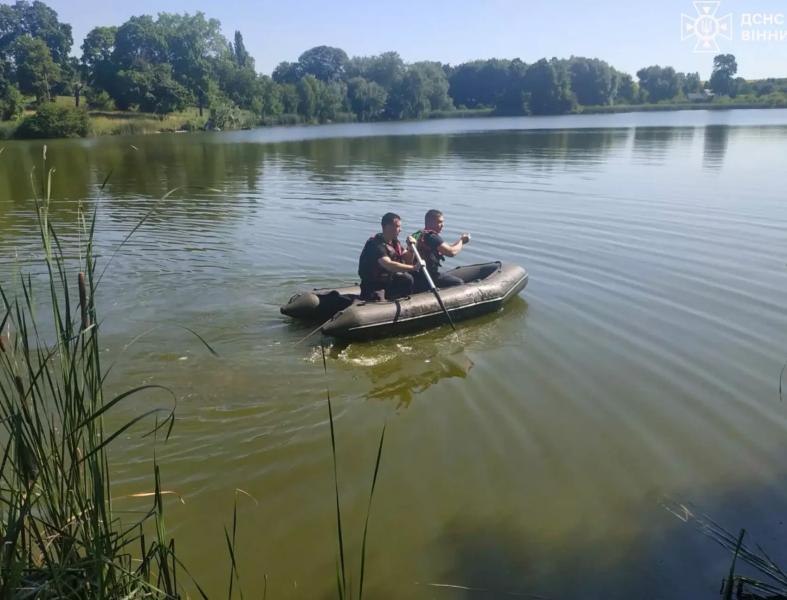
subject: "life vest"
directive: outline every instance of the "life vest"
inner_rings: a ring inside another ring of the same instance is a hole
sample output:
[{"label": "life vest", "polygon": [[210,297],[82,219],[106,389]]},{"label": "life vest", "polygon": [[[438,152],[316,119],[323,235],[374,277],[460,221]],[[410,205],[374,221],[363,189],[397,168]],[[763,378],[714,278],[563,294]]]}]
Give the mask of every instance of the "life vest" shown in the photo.
[{"label": "life vest", "polygon": [[416,247],[420,256],[421,256],[426,264],[427,268],[432,275],[435,277],[441,264],[446,258],[435,249],[431,248],[426,242],[426,234],[431,234],[440,235],[436,230],[424,229],[417,231],[412,235],[416,240]]},{"label": "life vest", "polygon": [[362,281],[369,281],[385,282],[390,279],[391,273],[380,266],[377,257],[372,256],[369,247],[372,242],[378,243],[383,242],[386,254],[392,261],[404,263],[404,250],[397,238],[390,243],[386,242],[383,237],[382,233],[378,233],[368,239],[361,254],[359,262],[358,273]]}]

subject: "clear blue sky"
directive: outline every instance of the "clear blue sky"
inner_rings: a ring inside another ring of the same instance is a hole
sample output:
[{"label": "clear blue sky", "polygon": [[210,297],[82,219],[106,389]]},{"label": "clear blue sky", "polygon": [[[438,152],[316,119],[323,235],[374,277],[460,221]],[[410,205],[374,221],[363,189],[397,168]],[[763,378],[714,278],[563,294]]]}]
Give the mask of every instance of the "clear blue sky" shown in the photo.
[{"label": "clear blue sky", "polygon": [[[74,31],[74,54],[78,54],[84,35],[96,25],[119,25],[132,15],[200,11],[221,21],[224,34],[231,39],[236,28],[242,32],[248,51],[255,57],[258,71],[269,73],[282,60],[294,61],[303,50],[322,44],[342,47],[350,56],[376,54],[389,50],[397,50],[406,62],[429,59],[455,64],[477,58],[520,58],[529,63],[542,57],[579,55],[604,59],[619,69],[633,74],[641,67],[653,64],[670,65],[681,71],[699,71],[703,78],[709,77],[713,54],[695,54],[693,41],[681,41],[681,13],[697,15],[691,0],[662,0],[643,2],[565,0],[561,2],[517,0],[336,0],[332,2],[313,0],[284,1],[280,0],[237,1],[177,0],[45,0]],[[722,51],[736,54],[740,75],[748,78],[787,77],[787,41],[745,42],[740,39],[740,21],[742,12],[787,12],[785,0],[722,0],[717,16],[733,13],[733,41],[719,40]],[[778,29],[787,30],[787,23]]]}]

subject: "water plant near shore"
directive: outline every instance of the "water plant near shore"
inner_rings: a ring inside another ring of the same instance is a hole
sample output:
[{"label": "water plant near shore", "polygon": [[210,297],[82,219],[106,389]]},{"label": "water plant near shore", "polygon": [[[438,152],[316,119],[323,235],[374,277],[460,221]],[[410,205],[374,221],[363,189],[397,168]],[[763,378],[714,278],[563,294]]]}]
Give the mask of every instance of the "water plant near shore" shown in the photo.
[{"label": "water plant near shore", "polygon": [[[185,589],[194,589],[204,599],[207,595],[176,555],[175,540],[167,535],[164,518],[164,497],[175,493],[162,489],[160,467],[154,460],[151,490],[131,495],[139,500],[152,498],[152,504],[140,513],[117,510],[111,489],[111,467],[107,451],[112,442],[135,426],[148,422],[154,443],[158,434],[168,437],[174,422],[175,394],[159,384],[142,384],[111,397],[104,395],[108,370],[102,366],[99,336],[101,325],[95,302],[97,289],[114,256],[155,210],[156,203],[131,230],[98,272],[94,250],[97,202],[88,215],[80,212],[80,246],[76,260],[50,220],[53,169],[47,171],[44,145],[43,164],[44,180],[34,202],[46,276],[42,281],[20,274],[19,293],[13,294],[6,282],[0,282],[0,543],[0,598],[148,598],[171,599],[183,597]],[[338,536],[337,593],[341,600],[363,597],[367,542],[372,501],[380,469],[385,427],[380,437],[363,533],[357,596],[348,580],[344,545],[345,533],[341,518],[333,408],[327,388]],[[111,411],[138,393],[163,393],[167,406],[153,407],[110,430],[104,422]],[[236,589],[243,596],[236,557],[236,541],[238,521],[237,498],[237,489],[231,530],[224,529],[231,567],[227,597],[231,599]],[[38,293],[43,282],[52,318],[42,315]],[[217,353],[200,335],[190,330],[213,355]],[[184,586],[178,575],[185,574],[189,584]],[[328,374],[323,348],[323,369]],[[267,575],[262,597],[267,595]]]},{"label": "water plant near shore", "polygon": [[[0,285],[0,438],[2,445],[0,460],[0,597],[117,598],[138,596],[173,599],[179,596],[178,571],[183,567],[176,557],[174,540],[167,537],[159,466],[153,465],[153,491],[139,494],[152,499],[152,504],[138,517],[118,516],[111,494],[111,472],[107,452],[111,443],[138,423],[153,422],[149,434],[169,433],[173,424],[174,396],[166,387],[153,384],[141,385],[111,397],[104,396],[107,371],[102,368],[99,340],[100,323],[94,301],[98,281],[93,246],[96,211],[81,217],[85,238],[77,268],[70,264],[49,216],[53,172],[46,170],[46,150],[44,146],[42,194],[35,199],[54,337],[47,340],[36,305],[36,285],[31,277],[20,276],[21,292],[14,299],[5,285]],[[104,426],[107,413],[136,394],[153,391],[167,395],[169,406],[149,409],[110,431]]]}]

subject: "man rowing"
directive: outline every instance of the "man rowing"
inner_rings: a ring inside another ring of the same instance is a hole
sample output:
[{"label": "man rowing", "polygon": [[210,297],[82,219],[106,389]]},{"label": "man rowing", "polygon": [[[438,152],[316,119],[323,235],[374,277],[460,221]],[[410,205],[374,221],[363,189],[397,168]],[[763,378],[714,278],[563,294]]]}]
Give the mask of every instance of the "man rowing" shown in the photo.
[{"label": "man rowing", "polygon": [[[414,254],[411,248],[404,250],[398,239],[401,228],[401,217],[389,211],[381,219],[382,231],[367,240],[360,257],[358,271],[361,281],[361,300],[371,301],[395,300],[412,294],[415,286],[414,273],[420,270],[420,265],[414,261]],[[408,237],[408,243],[415,243],[414,239]]]},{"label": "man rowing", "polygon": [[[453,287],[465,283],[462,279],[453,275],[440,272],[441,263],[448,257],[454,257],[458,255],[466,244],[470,241],[469,233],[463,233],[457,241],[452,244],[445,242],[441,235],[445,221],[443,213],[435,208],[426,212],[424,221],[425,225],[423,230],[416,232],[412,237],[416,238],[417,249],[423,259],[435,285],[439,288]],[[429,286],[425,276],[421,274],[416,279],[415,291],[420,292],[428,290]]]}]

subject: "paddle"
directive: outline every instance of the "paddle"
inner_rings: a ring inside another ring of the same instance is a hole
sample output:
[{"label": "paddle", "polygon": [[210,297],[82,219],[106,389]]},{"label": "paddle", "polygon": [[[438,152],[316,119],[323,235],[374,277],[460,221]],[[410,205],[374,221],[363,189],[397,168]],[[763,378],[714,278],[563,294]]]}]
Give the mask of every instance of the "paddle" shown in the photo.
[{"label": "paddle", "polygon": [[421,267],[421,270],[426,279],[431,290],[435,296],[442,310],[445,314],[453,330],[457,331],[456,327],[451,316],[446,308],[442,299],[433,281],[424,261],[417,250],[416,245],[408,242],[413,251],[416,258]]}]

